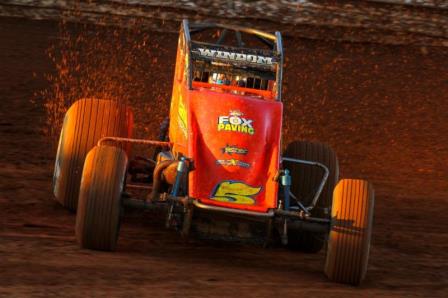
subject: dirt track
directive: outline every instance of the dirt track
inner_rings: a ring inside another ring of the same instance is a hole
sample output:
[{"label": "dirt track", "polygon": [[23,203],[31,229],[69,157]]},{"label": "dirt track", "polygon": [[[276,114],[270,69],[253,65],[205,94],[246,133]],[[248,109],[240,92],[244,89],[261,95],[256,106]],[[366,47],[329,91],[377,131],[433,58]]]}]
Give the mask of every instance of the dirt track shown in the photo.
[{"label": "dirt track", "polygon": [[[296,253],[280,248],[264,249],[257,247],[207,242],[183,243],[175,232],[165,230],[155,214],[138,212],[126,215],[116,254],[80,250],[75,242],[73,229],[75,216],[52,202],[51,178],[54,153],[41,133],[45,115],[42,106],[30,104],[34,92],[47,86],[41,74],[54,71],[45,54],[45,49],[56,40],[55,23],[25,21],[21,19],[0,19],[0,249],[0,296],[152,296],[190,297],[197,296],[230,297],[272,297],[307,296],[344,297],[401,296],[446,297],[448,293],[448,262],[446,225],[448,221],[448,136],[446,125],[448,118],[448,55],[445,49],[390,47],[367,44],[351,44],[329,43],[291,38],[286,41],[287,65],[285,77],[286,117],[285,141],[296,137],[321,140],[334,146],[339,153],[343,176],[363,177],[372,180],[376,189],[375,223],[368,276],[362,286],[358,288],[330,283],[322,273],[324,254],[312,255]],[[168,48],[169,57],[166,68],[172,67],[175,49]],[[176,35],[169,38],[175,44]],[[169,92],[169,85],[163,87]]]}]

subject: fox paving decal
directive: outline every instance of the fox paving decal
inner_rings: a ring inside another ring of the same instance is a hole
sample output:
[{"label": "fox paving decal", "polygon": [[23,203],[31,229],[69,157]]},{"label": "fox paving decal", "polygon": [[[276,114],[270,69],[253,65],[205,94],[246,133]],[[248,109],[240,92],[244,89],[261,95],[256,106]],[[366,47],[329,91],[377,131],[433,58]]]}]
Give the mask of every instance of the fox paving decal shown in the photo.
[{"label": "fox paving decal", "polygon": [[225,131],[238,132],[251,135],[254,135],[255,131],[252,125],[253,120],[247,119],[242,117],[243,113],[239,111],[230,111],[229,116],[219,116],[218,121],[218,131]]},{"label": "fox paving decal", "polygon": [[233,203],[238,204],[254,205],[255,201],[254,196],[260,193],[262,187],[253,187],[243,182],[227,180],[219,183],[215,188],[212,194],[211,199],[216,201]]}]

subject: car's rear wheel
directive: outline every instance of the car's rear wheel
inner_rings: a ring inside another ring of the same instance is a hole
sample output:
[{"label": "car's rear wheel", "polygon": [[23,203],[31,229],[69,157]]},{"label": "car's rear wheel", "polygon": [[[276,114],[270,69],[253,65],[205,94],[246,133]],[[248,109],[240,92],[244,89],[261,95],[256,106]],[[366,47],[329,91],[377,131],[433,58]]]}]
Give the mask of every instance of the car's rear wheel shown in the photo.
[{"label": "car's rear wheel", "polygon": [[338,282],[358,285],[366,275],[369,254],[370,242],[372,230],[374,205],[374,191],[371,184],[364,180],[344,179],[339,182],[334,191],[332,211],[331,231],[329,235],[328,246],[325,268],[325,272],[329,279]]},{"label": "car's rear wheel", "polygon": [[[323,218],[330,218],[330,212],[333,190],[339,178],[339,169],[337,157],[334,151],[328,146],[324,144],[301,141],[294,141],[288,145],[284,153],[285,157],[293,158],[311,161],[319,162],[323,164],[328,168],[330,173],[325,186],[322,191],[316,206],[312,211],[312,216]],[[307,165],[284,161],[283,164],[284,168],[289,169],[292,179],[291,191],[300,201],[303,205],[308,206],[311,202],[314,195],[322,179],[324,172],[321,168]],[[327,234],[292,229],[288,229],[288,247],[292,249],[310,253],[318,253],[322,248],[326,239]],[[292,205],[295,201],[291,199]]]},{"label": "car's rear wheel", "polygon": [[120,148],[109,146],[95,146],[88,154],[86,158],[82,175],[77,214],[76,221],[76,238],[81,247],[90,249],[111,251],[115,249],[118,237],[119,230],[121,203],[121,196],[126,175],[127,159],[125,151]]},{"label": "car's rear wheel", "polygon": [[127,106],[110,100],[90,99],[83,99],[77,101],[70,107],[65,116],[58,147],[53,178],[53,189],[56,200],[62,205],[70,210],[75,211],[77,206],[81,176],[86,155],[97,143],[99,139],[106,136],[127,137],[131,137],[132,125],[132,113]]}]

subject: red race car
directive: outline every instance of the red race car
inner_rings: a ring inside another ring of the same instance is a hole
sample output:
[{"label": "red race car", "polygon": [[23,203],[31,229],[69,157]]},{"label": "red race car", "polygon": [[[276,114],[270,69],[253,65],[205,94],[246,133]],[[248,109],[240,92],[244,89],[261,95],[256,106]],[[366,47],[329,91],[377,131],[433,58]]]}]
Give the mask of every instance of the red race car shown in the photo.
[{"label": "red race car", "polygon": [[[325,273],[331,280],[358,285],[366,274],[372,226],[374,197],[372,184],[364,180],[346,179],[339,180],[338,160],[334,151],[324,144],[299,141],[290,142],[282,152],[282,134],[283,108],[281,91],[283,63],[282,37],[279,32],[272,34],[249,28],[206,23],[190,24],[184,19],[180,30],[171,104],[169,117],[162,123],[159,140],[132,139],[132,109],[116,101],[101,99],[81,99],[74,103],[66,114],[60,138],[53,179],[55,198],[66,208],[77,211],[76,226],[76,237],[82,248],[114,251],[118,239],[120,219],[124,205],[157,209],[166,213],[166,226],[178,229],[184,237],[194,234],[199,237],[238,240],[248,240],[265,244],[279,242],[293,249],[313,253],[320,251],[327,244]],[[138,157],[129,160],[131,147],[137,144],[152,146],[155,151],[150,156]]]}]

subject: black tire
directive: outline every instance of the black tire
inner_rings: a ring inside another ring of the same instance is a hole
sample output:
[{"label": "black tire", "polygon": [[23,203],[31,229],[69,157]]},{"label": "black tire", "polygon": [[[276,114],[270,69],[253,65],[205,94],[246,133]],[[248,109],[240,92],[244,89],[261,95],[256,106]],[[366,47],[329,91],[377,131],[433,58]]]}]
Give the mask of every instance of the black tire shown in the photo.
[{"label": "black tire", "polygon": [[[319,162],[327,166],[330,172],[327,182],[320,195],[317,205],[312,211],[312,216],[323,218],[330,218],[330,212],[333,190],[339,178],[339,167],[337,157],[334,151],[328,146],[324,144],[299,141],[294,141],[288,145],[284,153],[285,157],[300,159]],[[303,205],[308,206],[311,202],[316,190],[320,183],[324,173],[321,168],[285,161],[283,164],[284,168],[289,169],[292,179],[291,192],[301,201]],[[321,233],[312,233],[312,232],[288,229],[288,247],[294,250],[299,250],[308,253],[316,253],[320,251],[324,245],[326,240],[326,235]],[[291,203],[295,202],[291,197]]]},{"label": "black tire", "polygon": [[121,201],[121,196],[126,175],[127,159],[125,151],[120,148],[109,146],[96,146],[87,155],[84,166],[81,183],[75,229],[77,241],[82,248],[111,251],[115,250],[119,232]]},{"label": "black tire", "polygon": [[56,200],[63,206],[72,211],[76,210],[78,200],[81,177],[85,158],[90,149],[94,147],[101,138],[107,136],[130,137],[132,129],[132,112],[124,105],[110,100],[90,99],[83,99],[77,101],[70,107],[65,116],[63,126],[61,132],[56,158],[53,180],[53,190]]},{"label": "black tire", "polygon": [[367,269],[373,221],[374,203],[374,191],[371,184],[364,180],[342,179],[338,184],[334,191],[332,211],[332,219],[331,230],[329,235],[328,246],[325,268],[325,273],[330,280],[354,285],[358,285],[364,279]]}]

